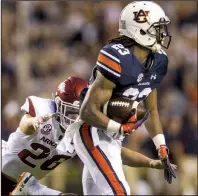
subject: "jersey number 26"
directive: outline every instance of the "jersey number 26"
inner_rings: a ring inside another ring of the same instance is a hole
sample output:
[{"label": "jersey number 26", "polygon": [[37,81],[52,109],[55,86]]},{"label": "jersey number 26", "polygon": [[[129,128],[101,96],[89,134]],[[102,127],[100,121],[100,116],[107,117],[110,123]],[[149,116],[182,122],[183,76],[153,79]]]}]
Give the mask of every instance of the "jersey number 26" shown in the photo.
[{"label": "jersey number 26", "polygon": [[[43,151],[40,154],[36,155],[29,151],[30,150],[25,149],[18,153],[18,157],[26,164],[31,167],[34,168],[37,166],[28,160],[28,156],[29,157],[35,160],[37,160],[45,158],[49,156],[50,154],[50,149],[45,146],[38,143],[32,143],[30,146],[34,149],[32,150],[38,151],[36,150]],[[58,166],[59,164],[68,159],[72,157],[70,157],[65,155],[55,155],[50,159],[46,160],[40,167],[41,170],[52,170]]]}]

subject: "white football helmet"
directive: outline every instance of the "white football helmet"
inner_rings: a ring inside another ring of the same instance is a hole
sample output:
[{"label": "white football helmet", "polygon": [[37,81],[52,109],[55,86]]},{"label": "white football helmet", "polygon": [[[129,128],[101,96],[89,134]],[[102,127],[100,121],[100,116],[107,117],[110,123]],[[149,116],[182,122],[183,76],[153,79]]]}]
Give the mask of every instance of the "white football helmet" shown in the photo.
[{"label": "white football helmet", "polygon": [[121,35],[124,35],[132,39],[139,44],[153,51],[159,51],[161,48],[161,46],[168,48],[170,44],[171,38],[171,37],[168,32],[167,24],[171,23],[170,22],[169,18],[166,16],[163,10],[157,3],[150,1],[140,1],[136,2],[133,2],[129,4],[125,7],[121,13],[119,21],[119,31]]}]

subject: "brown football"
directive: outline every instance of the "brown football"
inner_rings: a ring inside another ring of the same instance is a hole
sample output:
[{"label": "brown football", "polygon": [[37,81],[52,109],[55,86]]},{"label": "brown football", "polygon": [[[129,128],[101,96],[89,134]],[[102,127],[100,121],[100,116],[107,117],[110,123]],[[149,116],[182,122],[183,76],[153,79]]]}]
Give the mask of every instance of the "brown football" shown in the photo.
[{"label": "brown football", "polygon": [[[115,120],[115,121],[124,124],[122,123],[126,123],[132,113],[132,108],[134,101],[126,97],[116,97],[118,98],[113,98],[109,100],[110,101],[106,103],[103,108],[103,113],[109,117],[110,119]],[[137,114],[137,120],[139,120],[143,118],[146,112],[146,111],[142,103],[143,102],[140,102],[137,107],[137,111],[136,116]]]}]

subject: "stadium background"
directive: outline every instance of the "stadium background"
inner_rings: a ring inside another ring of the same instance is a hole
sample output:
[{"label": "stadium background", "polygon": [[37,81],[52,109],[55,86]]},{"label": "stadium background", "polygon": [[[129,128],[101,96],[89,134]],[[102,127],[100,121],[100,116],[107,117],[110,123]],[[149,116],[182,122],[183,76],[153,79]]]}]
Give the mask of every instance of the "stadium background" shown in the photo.
[{"label": "stadium background", "polygon": [[[2,133],[2,139],[7,140],[10,133],[16,130],[21,116],[20,108],[27,96],[33,95],[50,98],[52,93],[56,91],[57,85],[63,80],[69,76],[77,76],[88,79],[95,64],[98,52],[108,39],[117,36],[118,22],[119,15],[122,8],[130,1],[97,1],[93,2],[89,1],[36,1],[26,2],[22,1],[14,2],[10,2],[2,1],[2,71],[1,75],[2,79],[2,123],[1,127]],[[197,20],[197,1],[157,1],[166,11],[172,22],[169,29],[172,35],[172,42],[170,48],[167,52],[169,57],[169,64],[168,73],[161,85],[159,92],[159,110],[161,119],[169,148],[171,149],[171,160],[180,167],[177,173],[177,179],[173,181],[173,185],[168,185],[163,178],[163,171],[141,168],[141,169],[125,167],[127,179],[131,187],[132,194],[160,194],[164,195],[177,194],[197,194],[197,156],[198,152],[197,141]],[[77,157],[60,166],[41,182],[53,188],[68,192],[82,193],[81,178],[81,174],[83,165]],[[124,145],[134,150],[142,152],[151,157],[157,158],[153,143],[144,130],[140,130],[128,138]]]}]

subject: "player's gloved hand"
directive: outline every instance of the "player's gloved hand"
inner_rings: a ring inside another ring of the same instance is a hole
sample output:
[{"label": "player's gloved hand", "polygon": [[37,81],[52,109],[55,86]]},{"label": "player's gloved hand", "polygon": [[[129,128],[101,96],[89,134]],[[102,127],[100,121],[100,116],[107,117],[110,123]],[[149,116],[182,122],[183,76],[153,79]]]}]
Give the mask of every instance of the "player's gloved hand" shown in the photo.
[{"label": "player's gloved hand", "polygon": [[51,118],[56,116],[58,114],[54,113],[48,113],[50,114],[46,114],[38,117],[35,117],[32,124],[33,124],[34,130],[37,130],[41,124],[45,122]]},{"label": "player's gloved hand", "polygon": [[[164,168],[163,164],[161,160],[152,160],[149,162],[150,168],[159,169],[164,169]],[[171,164],[171,166],[175,171],[177,169],[177,165]]]},{"label": "player's gloved hand", "polygon": [[141,126],[143,122],[147,119],[149,115],[149,111],[147,111],[142,119],[138,120],[136,118],[135,112],[132,113],[132,114],[126,123],[121,125],[120,130],[120,134],[126,136],[128,136],[140,126]]},{"label": "player's gloved hand", "polygon": [[176,178],[176,174],[175,169],[171,164],[168,156],[169,150],[166,145],[160,145],[160,148],[158,150],[158,155],[161,161],[164,168],[164,177],[166,181],[170,184],[172,183],[172,177]]}]

